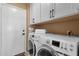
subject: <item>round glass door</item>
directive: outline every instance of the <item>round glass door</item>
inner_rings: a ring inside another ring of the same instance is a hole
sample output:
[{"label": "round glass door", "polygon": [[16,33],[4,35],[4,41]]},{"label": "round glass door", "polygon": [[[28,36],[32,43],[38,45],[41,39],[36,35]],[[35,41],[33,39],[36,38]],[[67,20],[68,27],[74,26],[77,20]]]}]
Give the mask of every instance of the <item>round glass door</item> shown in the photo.
[{"label": "round glass door", "polygon": [[52,53],[50,49],[50,51],[46,49],[40,49],[37,54],[39,56],[56,56],[56,55],[52,50]]}]

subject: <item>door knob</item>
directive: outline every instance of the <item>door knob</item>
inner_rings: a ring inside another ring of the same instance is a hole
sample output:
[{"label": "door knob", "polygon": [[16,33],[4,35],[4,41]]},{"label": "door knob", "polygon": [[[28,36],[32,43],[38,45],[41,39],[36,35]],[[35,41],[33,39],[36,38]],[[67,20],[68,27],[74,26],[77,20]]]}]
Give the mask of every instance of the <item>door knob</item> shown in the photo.
[{"label": "door knob", "polygon": [[22,33],[22,35],[25,35],[25,33]]},{"label": "door knob", "polygon": [[25,30],[21,30],[24,32],[25,32]]}]

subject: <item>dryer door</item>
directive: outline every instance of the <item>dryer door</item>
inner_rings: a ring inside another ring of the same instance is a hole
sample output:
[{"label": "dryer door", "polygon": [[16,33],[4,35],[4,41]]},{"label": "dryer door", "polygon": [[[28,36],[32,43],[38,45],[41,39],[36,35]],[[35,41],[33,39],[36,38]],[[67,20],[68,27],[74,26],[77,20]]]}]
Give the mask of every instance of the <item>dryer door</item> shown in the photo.
[{"label": "dryer door", "polygon": [[38,50],[37,55],[38,56],[59,56],[56,54],[58,53],[54,51],[56,50],[54,50],[50,47],[46,45],[41,46]]}]

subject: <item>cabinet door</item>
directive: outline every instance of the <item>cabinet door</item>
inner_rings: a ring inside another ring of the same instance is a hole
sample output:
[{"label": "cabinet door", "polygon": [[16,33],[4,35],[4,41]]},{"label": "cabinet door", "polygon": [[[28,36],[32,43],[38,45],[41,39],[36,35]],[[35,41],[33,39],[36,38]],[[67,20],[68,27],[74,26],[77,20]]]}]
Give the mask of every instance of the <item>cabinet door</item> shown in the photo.
[{"label": "cabinet door", "polygon": [[46,21],[50,19],[50,6],[49,8],[50,4],[48,3],[41,3],[41,22],[44,21]]},{"label": "cabinet door", "polygon": [[79,13],[79,3],[72,3],[72,9],[74,10],[74,14],[75,14]]},{"label": "cabinet door", "polygon": [[24,52],[24,46],[25,42],[24,44],[25,36],[24,34],[23,36],[23,32],[25,31],[25,21],[26,19],[25,16],[26,18],[25,14],[26,12],[24,11],[27,11],[13,6],[11,5],[4,4],[2,8],[2,55],[7,56],[7,55],[10,56],[18,54]]},{"label": "cabinet door", "polygon": [[41,22],[40,21],[40,3],[32,3],[34,4],[30,4],[30,24],[37,23]]},{"label": "cabinet door", "polygon": [[41,3],[41,21],[45,21],[49,20],[53,17],[52,12],[53,14],[53,10],[54,8],[53,3]]},{"label": "cabinet door", "polygon": [[2,43],[2,7],[0,3],[0,55],[1,55]]},{"label": "cabinet door", "polygon": [[73,15],[73,11],[71,7],[71,3],[56,3],[55,6],[55,18],[58,18],[71,15],[72,13]]}]

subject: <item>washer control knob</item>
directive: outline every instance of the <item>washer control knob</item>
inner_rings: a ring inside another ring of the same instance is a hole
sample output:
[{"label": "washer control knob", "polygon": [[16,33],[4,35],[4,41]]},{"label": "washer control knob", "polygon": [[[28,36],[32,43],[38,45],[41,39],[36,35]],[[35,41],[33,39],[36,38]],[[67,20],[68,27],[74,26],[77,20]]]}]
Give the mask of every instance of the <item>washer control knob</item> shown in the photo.
[{"label": "washer control knob", "polygon": [[67,48],[63,48],[66,50],[67,50]]},{"label": "washer control knob", "polygon": [[70,47],[74,47],[71,43]]}]

